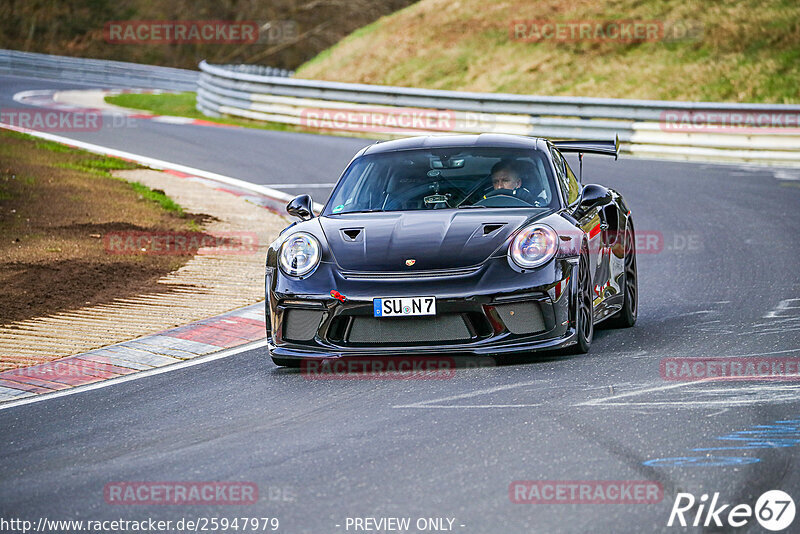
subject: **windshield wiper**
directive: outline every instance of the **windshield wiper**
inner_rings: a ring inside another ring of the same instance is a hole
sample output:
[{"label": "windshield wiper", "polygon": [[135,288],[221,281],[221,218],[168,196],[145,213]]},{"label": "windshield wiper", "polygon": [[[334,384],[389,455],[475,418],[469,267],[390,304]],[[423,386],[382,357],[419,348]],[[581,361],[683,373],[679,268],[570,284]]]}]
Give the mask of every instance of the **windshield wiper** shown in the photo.
[{"label": "windshield wiper", "polygon": [[481,208],[487,208],[487,206],[483,205],[478,205],[472,204],[474,205],[460,205],[459,204],[458,209],[462,209]]}]

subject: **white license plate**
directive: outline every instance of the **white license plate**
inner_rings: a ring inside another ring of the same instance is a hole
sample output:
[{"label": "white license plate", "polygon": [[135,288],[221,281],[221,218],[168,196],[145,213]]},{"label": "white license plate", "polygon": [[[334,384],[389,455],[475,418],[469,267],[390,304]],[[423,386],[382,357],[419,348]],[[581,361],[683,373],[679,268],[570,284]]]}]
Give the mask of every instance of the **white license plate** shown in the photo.
[{"label": "white license plate", "polygon": [[374,309],[374,317],[418,316],[432,315],[436,315],[436,301],[435,297],[405,297],[401,298],[377,298],[373,299]]}]

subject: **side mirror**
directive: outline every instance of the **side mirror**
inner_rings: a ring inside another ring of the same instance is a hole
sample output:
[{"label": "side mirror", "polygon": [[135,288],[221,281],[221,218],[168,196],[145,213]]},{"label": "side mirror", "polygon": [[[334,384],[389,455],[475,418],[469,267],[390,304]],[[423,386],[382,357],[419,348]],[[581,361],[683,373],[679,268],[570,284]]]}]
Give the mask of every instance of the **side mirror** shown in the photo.
[{"label": "side mirror", "polygon": [[287,204],[286,210],[289,214],[302,220],[307,220],[314,217],[312,206],[313,206],[313,202],[310,196],[306,194],[296,197]]},{"label": "side mirror", "polygon": [[606,205],[613,201],[613,197],[610,190],[602,186],[594,184],[588,184],[583,188],[578,206],[575,210],[575,217],[580,218],[594,208]]}]

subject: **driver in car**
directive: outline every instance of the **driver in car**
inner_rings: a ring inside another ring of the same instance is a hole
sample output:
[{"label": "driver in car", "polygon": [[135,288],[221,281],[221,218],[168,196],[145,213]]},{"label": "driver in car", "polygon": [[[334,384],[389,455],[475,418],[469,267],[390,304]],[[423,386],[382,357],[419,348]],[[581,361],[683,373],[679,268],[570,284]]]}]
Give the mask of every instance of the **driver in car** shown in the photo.
[{"label": "driver in car", "polygon": [[525,173],[525,166],[516,160],[504,159],[495,164],[491,170],[491,177],[493,189],[498,192],[497,194],[503,194],[514,196],[527,203],[533,206],[538,206],[543,204],[546,200],[546,194],[544,191],[537,197],[529,190],[522,185],[522,177]]}]

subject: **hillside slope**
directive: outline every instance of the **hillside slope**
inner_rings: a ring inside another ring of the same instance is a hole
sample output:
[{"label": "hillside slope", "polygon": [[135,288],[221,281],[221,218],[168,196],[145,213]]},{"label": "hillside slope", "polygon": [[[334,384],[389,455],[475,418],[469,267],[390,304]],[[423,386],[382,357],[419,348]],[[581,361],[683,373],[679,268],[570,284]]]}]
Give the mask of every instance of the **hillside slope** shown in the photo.
[{"label": "hillside slope", "polygon": [[[196,69],[200,60],[205,59],[212,63],[253,63],[292,69],[338,41],[353,30],[409,4],[414,0],[327,0],[323,1],[293,0],[264,1],[212,0],[45,0],[40,1],[2,0],[0,4],[0,47],[25,51],[126,61],[192,69]],[[202,42],[166,43],[154,42],[122,43],[110,42],[104,30],[107,24],[136,24],[136,21],[185,21],[253,22],[260,27],[258,43],[234,43]]]},{"label": "hillside slope", "polygon": [[[628,98],[785,103],[800,103],[800,2],[793,0],[583,0],[566,2],[562,0],[423,0],[356,31],[300,68],[297,77],[341,81],[475,91]],[[605,39],[570,38],[569,27],[559,38],[542,23],[579,21],[603,28]],[[608,21],[642,21],[658,28],[648,41],[617,39]]]}]

